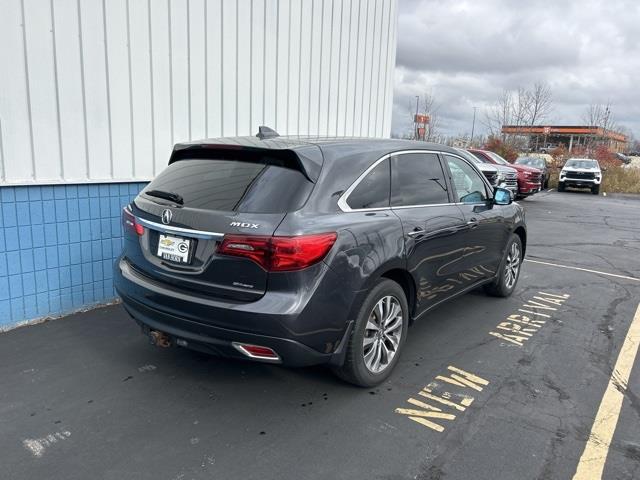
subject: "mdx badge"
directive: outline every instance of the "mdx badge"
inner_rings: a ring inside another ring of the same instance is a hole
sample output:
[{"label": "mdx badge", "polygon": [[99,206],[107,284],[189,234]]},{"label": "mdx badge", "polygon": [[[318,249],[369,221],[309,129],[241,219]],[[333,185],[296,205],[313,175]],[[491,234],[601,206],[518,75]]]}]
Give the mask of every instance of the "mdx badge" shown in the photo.
[{"label": "mdx badge", "polygon": [[234,227],[243,228],[250,228],[255,229],[259,228],[259,224],[247,222],[239,222],[235,221],[230,223],[230,226]]}]

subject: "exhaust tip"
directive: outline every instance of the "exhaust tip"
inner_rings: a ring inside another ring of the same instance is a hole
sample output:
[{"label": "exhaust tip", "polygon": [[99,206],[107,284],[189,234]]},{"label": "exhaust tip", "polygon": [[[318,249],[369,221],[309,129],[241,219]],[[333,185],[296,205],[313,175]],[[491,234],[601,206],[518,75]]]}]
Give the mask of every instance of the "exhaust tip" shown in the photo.
[{"label": "exhaust tip", "polygon": [[171,340],[169,336],[165,333],[153,330],[149,332],[149,339],[151,344],[163,348],[168,348],[171,344]]},{"label": "exhaust tip", "polygon": [[264,346],[255,345],[236,342],[232,342],[232,345],[240,352],[246,356],[253,359],[269,362],[276,363],[280,363],[281,359],[277,353],[272,349],[268,347]]}]

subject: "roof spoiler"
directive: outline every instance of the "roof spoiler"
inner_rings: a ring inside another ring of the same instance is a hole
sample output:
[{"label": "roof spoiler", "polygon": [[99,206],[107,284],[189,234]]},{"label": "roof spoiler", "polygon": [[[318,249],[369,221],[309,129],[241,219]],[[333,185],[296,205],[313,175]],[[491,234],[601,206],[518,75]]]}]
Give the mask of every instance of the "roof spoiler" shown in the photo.
[{"label": "roof spoiler", "polygon": [[[215,159],[226,158],[243,159],[249,161],[261,161],[266,157],[270,158],[270,163],[278,164],[301,171],[309,180],[315,183],[318,178],[324,161],[321,149],[315,145],[305,145],[292,149],[285,149],[264,148],[259,146],[234,144],[230,138],[224,143],[224,139],[219,143],[202,143],[194,142],[186,144],[176,144],[169,160],[169,165],[182,159],[205,158]],[[257,139],[255,143],[261,143]]]}]

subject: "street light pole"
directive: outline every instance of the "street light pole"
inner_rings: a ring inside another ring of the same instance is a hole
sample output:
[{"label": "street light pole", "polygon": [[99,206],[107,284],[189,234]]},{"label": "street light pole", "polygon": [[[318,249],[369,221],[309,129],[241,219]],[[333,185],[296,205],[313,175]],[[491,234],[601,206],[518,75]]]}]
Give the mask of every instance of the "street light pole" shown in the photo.
[{"label": "street light pole", "polygon": [[472,129],[470,141],[471,147],[472,145],[474,135],[475,125],[476,113],[477,107],[474,106],[473,109],[473,116]]},{"label": "street light pole", "polygon": [[416,98],[416,110],[414,120],[414,139],[417,140],[419,139],[418,125],[417,121],[417,117],[419,109],[419,95],[417,95]]}]

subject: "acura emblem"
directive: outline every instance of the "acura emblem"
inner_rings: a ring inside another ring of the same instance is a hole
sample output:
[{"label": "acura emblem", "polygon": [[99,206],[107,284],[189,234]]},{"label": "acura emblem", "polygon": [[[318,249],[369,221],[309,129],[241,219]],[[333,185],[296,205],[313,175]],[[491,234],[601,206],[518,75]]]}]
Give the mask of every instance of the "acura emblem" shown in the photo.
[{"label": "acura emblem", "polygon": [[163,224],[168,224],[171,222],[172,218],[172,211],[168,209],[164,209],[161,217]]}]

